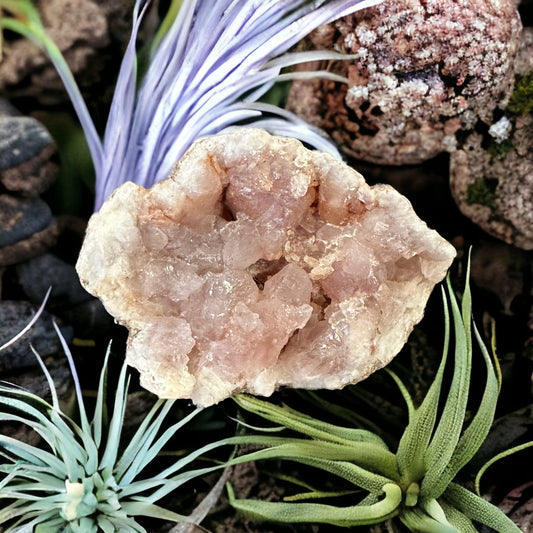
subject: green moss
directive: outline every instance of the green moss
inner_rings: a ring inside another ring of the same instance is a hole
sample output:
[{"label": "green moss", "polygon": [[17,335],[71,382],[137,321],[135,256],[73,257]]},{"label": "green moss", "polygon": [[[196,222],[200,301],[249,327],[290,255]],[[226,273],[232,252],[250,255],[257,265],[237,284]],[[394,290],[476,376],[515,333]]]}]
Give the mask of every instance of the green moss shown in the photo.
[{"label": "green moss", "polygon": [[518,79],[515,85],[514,90],[511,96],[506,110],[516,115],[525,115],[533,111],[533,72],[532,72]]},{"label": "green moss", "polygon": [[467,191],[467,196],[466,200],[469,205],[476,204],[483,205],[491,208],[491,210],[495,211],[497,207],[496,202],[496,190],[498,183],[498,179],[484,179],[480,178],[468,186]]},{"label": "green moss", "polygon": [[511,139],[507,139],[499,143],[495,141],[491,142],[487,150],[490,155],[494,158],[502,158],[505,156],[515,148],[514,144]]}]

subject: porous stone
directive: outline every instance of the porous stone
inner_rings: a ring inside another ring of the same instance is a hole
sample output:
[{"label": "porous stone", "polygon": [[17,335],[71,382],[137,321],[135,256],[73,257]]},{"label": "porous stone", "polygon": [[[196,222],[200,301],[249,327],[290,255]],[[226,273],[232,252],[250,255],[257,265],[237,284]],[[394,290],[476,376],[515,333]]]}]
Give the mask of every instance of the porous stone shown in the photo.
[{"label": "porous stone", "polygon": [[128,182],[115,191],[90,221],[76,268],[84,287],[102,300],[111,315],[129,328],[127,361],[140,371],[142,385],[162,397],[190,398],[199,405],[210,405],[240,391],[269,396],[277,387],[339,388],[362,379],[389,362],[403,346],[414,324],[420,320],[433,285],[443,278],[455,254],[454,248],[417,217],[408,201],[388,185],[369,187],[359,173],[327,154],[306,150],[298,140],[271,136],[262,130],[243,128],[197,141],[178,163],[169,177],[149,190]]},{"label": "porous stone", "polygon": [[53,219],[52,213],[49,207],[45,202],[38,198],[22,199],[7,195],[0,195],[0,247],[12,244],[27,238],[36,233],[42,230],[52,223]]},{"label": "porous stone", "polygon": [[455,133],[462,129],[471,130],[478,120],[491,125],[495,108],[504,108],[513,86],[513,60],[519,44],[521,24],[514,0],[398,0],[393,2],[384,2],[318,29],[305,40],[303,47],[310,49],[333,49],[346,53],[354,54],[354,58],[328,65],[326,69],[348,77],[348,86],[327,80],[297,81],[292,84],[288,107],[306,120],[326,130],[347,154],[359,159],[380,164],[417,164],[442,152],[454,150],[456,144]]},{"label": "porous stone", "polygon": [[469,136],[458,150],[451,155],[450,166],[450,185],[455,200],[462,213],[490,234],[506,242],[527,250],[533,250],[533,115],[517,117],[514,122],[514,132],[503,146],[494,145],[488,151],[482,134],[474,133]]},{"label": "porous stone", "polygon": [[[96,77],[95,58],[98,58],[97,49],[101,49],[109,43],[108,23],[101,7],[92,0],[40,0],[37,4],[43,25],[48,35],[63,54],[72,72],[77,75],[78,83],[81,73],[91,66],[89,76]],[[49,99],[56,100],[58,91],[64,91],[62,82],[43,50],[29,40],[20,38],[3,44],[3,60],[0,66],[0,89],[5,89],[17,86],[26,97],[31,96],[44,100]],[[106,2],[111,5],[118,2]]]},{"label": "porous stone", "polygon": [[[105,336],[112,327],[112,321],[99,300],[87,293],[81,285],[73,265],[50,253],[45,253],[27,261],[17,264],[15,268],[17,285],[22,289],[26,298],[35,305],[39,305],[48,288],[53,287],[47,303],[47,309],[73,327],[78,337],[83,338],[92,338]],[[57,248],[62,248],[61,235],[58,240]]]},{"label": "porous stone", "polygon": [[38,197],[30,198],[19,198],[5,194],[0,194],[0,267],[15,264],[41,254],[52,246],[56,242],[59,231],[55,220],[48,205]]},{"label": "porous stone", "polygon": [[515,75],[517,83],[509,105],[500,121],[508,121],[510,125],[507,134],[500,137],[492,135],[490,128],[487,133],[482,130],[472,132],[462,140],[457,150],[451,154],[450,165],[450,184],[452,193],[460,210],[488,233],[506,242],[527,250],[533,250],[533,105],[531,92],[527,93],[520,88],[520,80],[525,79],[533,80],[533,29],[525,27],[515,65]]},{"label": "porous stone", "polygon": [[53,143],[50,135],[40,123],[31,117],[20,117],[0,116],[0,170],[3,170],[15,167],[37,156],[49,145]]},{"label": "porous stone", "polygon": [[514,66],[515,72],[522,76],[533,71],[533,26],[528,26],[523,29],[520,45],[515,59]]},{"label": "porous stone", "polygon": [[57,164],[49,159],[56,153],[56,146],[48,131],[39,121],[30,117],[3,115],[0,109],[0,182],[8,191],[26,195],[37,195],[47,190],[54,181],[57,171]]},{"label": "porous stone", "polygon": [[73,265],[69,264],[52,254],[46,253],[20,264],[16,266],[17,280],[29,300],[34,303],[41,302],[42,296],[51,285],[54,289],[47,303],[47,309],[67,309],[79,304],[94,299],[82,287]]},{"label": "porous stone", "polygon": [[[52,316],[44,311],[39,321],[18,341],[0,352],[0,372],[7,373],[25,368],[38,366],[37,360],[30,347],[30,343],[42,358],[62,353],[61,345],[52,323]],[[35,314],[36,308],[28,302],[20,301],[2,300],[0,304],[0,346],[9,341],[25,327]],[[72,330],[67,327],[61,329],[67,341],[72,339]]]}]

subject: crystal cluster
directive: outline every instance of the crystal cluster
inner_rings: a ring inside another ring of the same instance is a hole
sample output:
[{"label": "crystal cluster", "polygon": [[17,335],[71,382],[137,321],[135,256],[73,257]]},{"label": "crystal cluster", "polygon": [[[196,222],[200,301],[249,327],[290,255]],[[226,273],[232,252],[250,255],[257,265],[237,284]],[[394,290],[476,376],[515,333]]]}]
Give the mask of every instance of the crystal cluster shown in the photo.
[{"label": "crystal cluster", "polygon": [[419,321],[433,286],[443,278],[455,254],[454,248],[418,218],[407,200],[389,186],[368,186],[361,175],[332,156],[304,148],[297,140],[272,136],[262,130],[243,128],[199,140],[176,165],[169,178],[148,190],[128,182],[115,191],[90,221],[77,267],[83,285],[101,300],[112,315],[129,329],[127,360],[140,371],[142,385],[162,397],[190,398],[199,405],[210,405],[240,391],[269,396],[277,387],[336,388],[361,380],[390,361],[403,346],[414,324]]}]

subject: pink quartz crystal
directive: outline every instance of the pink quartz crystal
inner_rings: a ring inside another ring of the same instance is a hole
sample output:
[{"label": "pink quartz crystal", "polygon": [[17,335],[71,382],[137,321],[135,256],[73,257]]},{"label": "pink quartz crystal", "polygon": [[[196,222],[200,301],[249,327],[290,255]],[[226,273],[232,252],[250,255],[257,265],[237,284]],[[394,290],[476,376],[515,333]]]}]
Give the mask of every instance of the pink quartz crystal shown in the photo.
[{"label": "pink quartz crystal", "polygon": [[91,219],[77,266],[83,285],[101,300],[112,315],[129,329],[127,361],[140,371],[143,386],[164,398],[190,398],[198,405],[210,405],[240,391],[269,396],[278,386],[339,388],[362,379],[389,362],[401,349],[414,325],[421,319],[427,299],[434,285],[443,278],[455,254],[454,248],[417,217],[408,201],[389,186],[368,186],[360,174],[331,156],[304,148],[297,140],[272,136],[262,130],[242,128],[197,141],[179,162],[168,179],[147,190],[130,182],[120,186]]}]

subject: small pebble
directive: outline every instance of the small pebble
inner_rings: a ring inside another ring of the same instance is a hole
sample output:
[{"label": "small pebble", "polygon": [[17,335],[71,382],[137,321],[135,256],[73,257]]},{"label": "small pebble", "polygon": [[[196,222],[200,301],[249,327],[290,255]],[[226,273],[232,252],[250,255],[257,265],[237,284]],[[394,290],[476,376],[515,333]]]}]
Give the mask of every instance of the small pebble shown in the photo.
[{"label": "small pebble", "polygon": [[48,205],[42,200],[38,198],[23,199],[4,194],[0,196],[0,247],[13,244],[32,236],[36,233],[41,231],[50,225],[53,221],[52,213]]},{"label": "small pebble", "polygon": [[77,337],[84,338],[104,337],[113,325],[113,319],[105,310],[101,302],[88,293],[81,285],[74,266],[49,253],[31,259],[16,266],[17,280],[27,299],[35,304],[39,304],[48,287],[53,287],[47,306],[48,309],[73,327]]}]

